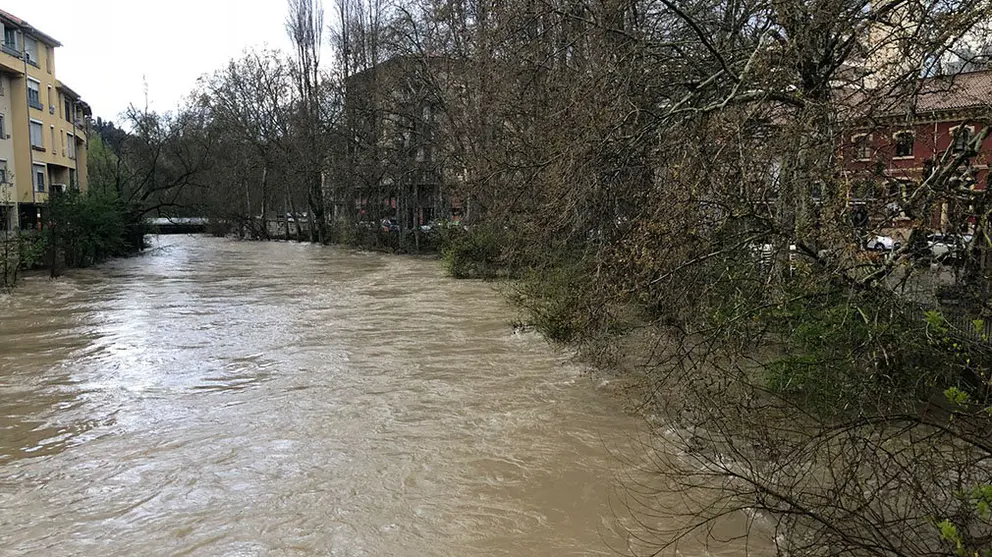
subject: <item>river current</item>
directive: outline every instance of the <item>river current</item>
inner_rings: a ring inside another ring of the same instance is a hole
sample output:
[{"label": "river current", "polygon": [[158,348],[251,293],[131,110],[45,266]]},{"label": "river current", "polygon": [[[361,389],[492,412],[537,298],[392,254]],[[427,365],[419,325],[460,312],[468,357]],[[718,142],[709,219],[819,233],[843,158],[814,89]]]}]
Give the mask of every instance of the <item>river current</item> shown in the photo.
[{"label": "river current", "polygon": [[516,331],[509,324],[515,315],[488,283],[447,279],[436,261],[287,243],[249,243],[202,237],[161,237],[146,255],[73,272],[57,280],[31,275],[10,295],[0,296],[0,555],[169,555],[526,556],[613,555],[626,547],[618,526],[617,472],[640,421],[625,414],[611,390],[535,334]]}]

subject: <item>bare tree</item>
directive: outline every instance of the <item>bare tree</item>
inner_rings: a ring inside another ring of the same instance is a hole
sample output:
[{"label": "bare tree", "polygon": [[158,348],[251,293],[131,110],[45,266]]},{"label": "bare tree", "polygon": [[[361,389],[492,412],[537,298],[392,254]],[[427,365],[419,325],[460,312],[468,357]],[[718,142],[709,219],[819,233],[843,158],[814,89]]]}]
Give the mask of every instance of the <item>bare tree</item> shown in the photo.
[{"label": "bare tree", "polygon": [[[217,205],[229,218],[235,218],[247,226],[249,236],[265,240],[269,236],[268,225],[271,208],[280,207],[282,215],[277,220],[286,223],[285,233],[289,233],[289,220],[284,217],[292,205],[286,200],[300,197],[291,180],[273,181],[276,176],[286,177],[290,166],[290,160],[295,154],[290,120],[295,100],[292,77],[288,64],[278,52],[247,52],[242,59],[230,63],[227,68],[217,73],[207,84],[207,96],[211,112],[211,125],[221,129],[220,134],[229,145],[225,150],[227,156],[238,157],[236,162],[218,173],[218,180],[223,180],[225,176],[235,176],[244,169],[251,168],[258,177],[241,180],[242,203],[233,200]],[[230,192],[228,188],[220,193]]]},{"label": "bare tree", "polygon": [[[882,257],[865,252],[864,240],[883,233],[896,213],[921,234],[930,227],[928,209],[961,197],[976,232],[987,247],[987,191],[972,187],[976,153],[987,146],[988,111],[961,117],[979,130],[958,149],[943,148],[897,200],[874,193],[891,179],[876,164],[850,165],[853,135],[881,136],[917,117],[926,95],[954,94],[952,87],[934,91],[934,69],[991,14],[988,2],[820,1],[815,2],[626,0],[597,3],[522,0],[507,2],[424,2],[420,11],[433,53],[466,62],[451,74],[444,98],[452,158],[463,160],[465,196],[473,200],[482,223],[496,230],[503,261],[523,277],[514,296],[530,313],[530,321],[553,340],[580,344],[597,355],[640,354],[650,403],[677,431],[661,442],[656,457],[672,491],[690,504],[667,511],[683,520],[645,520],[638,535],[657,533],[651,554],[691,535],[718,536],[714,525],[729,516],[760,516],[781,552],[796,555],[971,555],[990,547],[986,488],[992,461],[987,439],[989,346],[932,289],[933,272],[916,264],[910,241]],[[645,494],[640,509],[651,519],[662,499]],[[990,277],[978,271],[967,288],[983,289]]]},{"label": "bare tree", "polygon": [[296,128],[301,132],[298,148],[302,165],[302,173],[307,186],[308,221],[312,241],[324,243],[328,240],[328,233],[323,186],[321,137],[319,133],[322,116],[320,94],[321,86],[320,58],[324,25],[324,13],[320,0],[288,0],[289,10],[286,26],[287,31],[294,45],[296,84],[299,99],[298,122]]}]

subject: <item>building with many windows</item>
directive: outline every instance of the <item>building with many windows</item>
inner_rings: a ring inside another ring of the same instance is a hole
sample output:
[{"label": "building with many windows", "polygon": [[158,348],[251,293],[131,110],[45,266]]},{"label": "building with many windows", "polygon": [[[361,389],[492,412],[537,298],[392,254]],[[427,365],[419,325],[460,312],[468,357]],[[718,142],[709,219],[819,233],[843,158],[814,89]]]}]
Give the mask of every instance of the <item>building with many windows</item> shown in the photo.
[{"label": "building with many windows", "polygon": [[356,211],[358,220],[377,223],[384,218],[389,219],[402,231],[413,230],[432,221],[460,216],[460,202],[451,196],[448,176],[451,172],[446,142],[451,130],[445,129],[440,107],[444,104],[438,96],[440,85],[451,72],[451,61],[440,58],[422,58],[396,56],[346,78],[345,113],[348,139],[346,166],[349,170],[342,186],[330,192],[336,215],[351,218]]},{"label": "building with many windows", "polygon": [[45,208],[51,194],[72,189],[86,190],[87,121],[91,113],[89,106],[70,88],[56,78],[55,50],[61,45],[57,40],[37,29],[27,22],[0,10],[0,26],[3,30],[3,40],[0,46],[0,227],[25,229],[42,226]]},{"label": "building with many windows", "polygon": [[937,231],[962,233],[969,232],[975,216],[967,194],[944,199],[932,206],[922,208],[923,214],[913,214],[908,208],[914,193],[940,162],[960,153],[968,157],[951,181],[963,191],[986,189],[990,183],[989,163],[992,158],[992,135],[988,136],[972,151],[972,142],[992,118],[992,70],[981,70],[923,78],[916,83],[912,95],[874,114],[863,129],[855,128],[848,134],[843,152],[845,173],[851,182],[858,185],[853,202],[883,207],[883,211],[875,215],[878,222],[893,229],[893,235],[907,237],[914,224]]}]

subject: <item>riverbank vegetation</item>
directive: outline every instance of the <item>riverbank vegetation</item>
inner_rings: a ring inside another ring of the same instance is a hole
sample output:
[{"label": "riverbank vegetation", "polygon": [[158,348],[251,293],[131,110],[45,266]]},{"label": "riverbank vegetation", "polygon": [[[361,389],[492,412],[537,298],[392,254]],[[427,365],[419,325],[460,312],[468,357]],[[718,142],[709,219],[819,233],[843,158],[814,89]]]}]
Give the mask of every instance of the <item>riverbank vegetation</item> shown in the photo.
[{"label": "riverbank vegetation", "polygon": [[[992,9],[986,0],[864,2],[857,0],[779,1],[625,0],[611,3],[335,0],[330,23],[314,0],[291,0],[288,27],[296,52],[250,52],[200,82],[183,108],[167,115],[133,110],[113,164],[104,169],[115,202],[145,214],[208,217],[244,239],[302,239],[408,251],[439,248],[452,276],[515,279],[510,293],[530,324],[555,342],[580,347],[606,365],[634,364],[650,411],[667,423],[653,459],[681,498],[634,497],[644,518],[630,535],[648,555],[690,536],[712,536],[720,522],[738,515],[788,555],[986,556],[992,548],[992,392],[989,295],[992,291],[988,190],[976,183],[992,111],[971,111],[964,119],[974,128],[893,187],[881,164],[850,165],[864,150],[857,138],[891,135],[919,116],[926,96],[954,95],[956,75],[988,64],[985,37]],[[918,247],[935,213],[951,214],[972,232],[955,268],[920,263]],[[866,240],[884,234],[897,219],[916,239],[878,254],[864,250]],[[427,226],[427,185],[437,204],[458,226]],[[335,59],[319,59],[327,29]],[[658,509],[660,499],[683,501],[680,508]]]},{"label": "riverbank vegetation", "polygon": [[[90,138],[88,148],[89,186],[87,190],[51,191],[48,202],[34,226],[25,226],[18,230],[4,230],[0,239],[0,288],[7,290],[13,288],[23,271],[46,269],[53,278],[62,274],[66,269],[86,267],[111,258],[133,255],[145,248],[144,237],[150,231],[145,216],[156,207],[144,194],[149,188],[137,183],[134,159],[127,159],[129,145],[139,139],[111,127],[105,127],[100,121]],[[109,136],[116,147],[107,146],[102,135]],[[156,174],[159,170],[143,168],[145,172]]]}]

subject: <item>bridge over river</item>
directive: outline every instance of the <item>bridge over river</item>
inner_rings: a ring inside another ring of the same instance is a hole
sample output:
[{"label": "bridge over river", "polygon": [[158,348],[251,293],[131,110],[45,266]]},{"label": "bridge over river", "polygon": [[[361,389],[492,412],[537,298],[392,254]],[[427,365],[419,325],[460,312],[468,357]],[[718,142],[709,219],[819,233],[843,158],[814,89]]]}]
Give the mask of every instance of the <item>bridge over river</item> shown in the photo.
[{"label": "bridge over river", "polygon": [[155,232],[166,235],[175,234],[192,234],[205,232],[208,224],[208,219],[200,217],[170,217],[168,218],[156,218],[148,219],[148,223],[153,227]]}]

